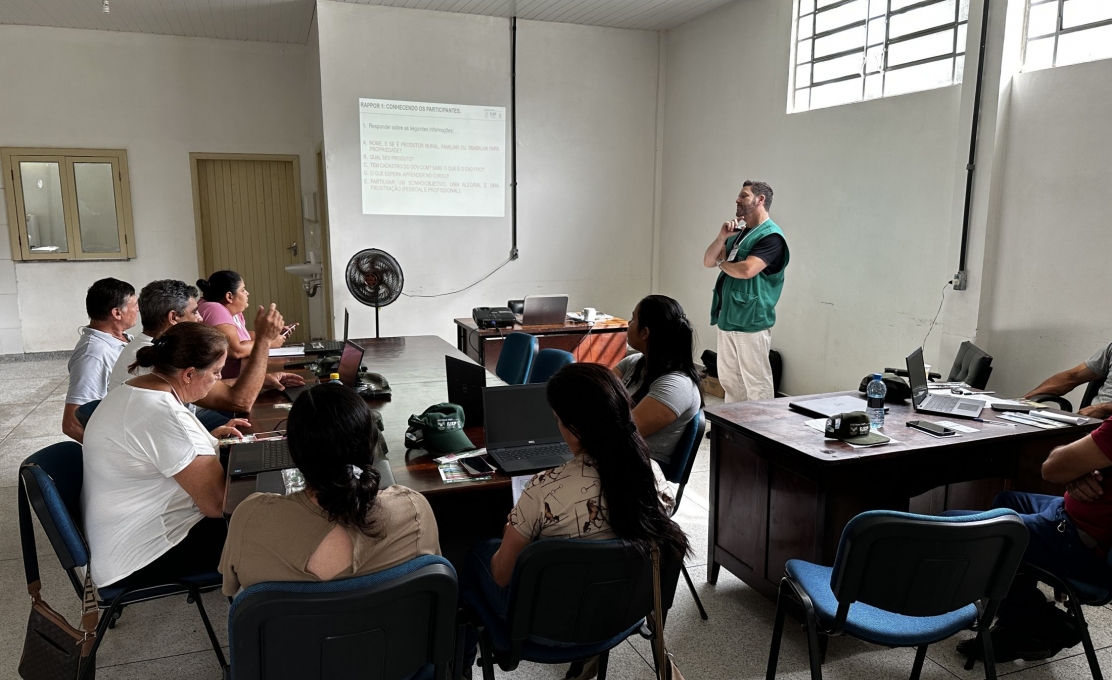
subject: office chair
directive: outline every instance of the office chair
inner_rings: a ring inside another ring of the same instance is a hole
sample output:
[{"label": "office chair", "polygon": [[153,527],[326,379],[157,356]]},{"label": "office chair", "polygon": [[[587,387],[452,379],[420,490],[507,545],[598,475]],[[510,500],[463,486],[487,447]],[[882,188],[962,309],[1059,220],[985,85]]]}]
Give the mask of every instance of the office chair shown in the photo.
[{"label": "office chair", "polygon": [[[353,578],[321,582],[272,582],[252,585],[237,595],[229,610],[229,640],[232,678],[236,680],[301,680],[307,678],[326,678],[330,680],[400,680],[415,677],[444,679],[447,665],[456,658],[458,590],[456,574],[450,563],[441,556],[422,556],[381,572]],[[460,663],[453,665],[458,676]]]},{"label": "office chair", "polygon": [[[992,371],[992,357],[968,341],[963,341],[960,345],[953,364],[945,382],[963,382],[972,388],[981,390],[985,389]],[[883,371],[905,378],[910,376],[905,368],[887,368]],[[929,380],[941,380],[943,374],[931,371],[928,375]]]},{"label": "office chair", "polygon": [[[80,497],[83,480],[82,446],[75,442],[63,442],[46,447],[27,458],[20,466],[19,473],[21,481],[18,491],[20,534],[26,575],[29,586],[40,581],[31,512],[33,508],[79,599],[84,596],[84,576],[77,573],[78,568],[87,568],[90,562],[90,551],[75,517],[80,517]],[[126,586],[126,581],[97,589],[98,607],[105,610],[99,621],[88,663],[82,671],[81,678],[87,677],[95,663],[95,654],[117,614],[123,606],[176,595],[188,594],[188,600],[196,605],[221,669],[227,669],[225,658],[202,601],[201,593],[221,588],[222,576],[215,569],[179,581],[138,588]]]},{"label": "office chair", "polygon": [[[478,631],[484,680],[493,680],[495,662],[504,671],[514,671],[522,660],[548,664],[560,664],[585,660],[598,655],[598,680],[606,680],[609,651],[639,630],[646,614],[653,609],[653,573],[651,557],[638,553],[622,540],[549,539],[536,541],[527,546],[518,557],[510,586],[508,616],[504,620],[489,606],[481,592],[463,591],[462,598],[466,615]],[[661,591],[665,616],[673,601],[680,560],[662,554]],[[561,645],[540,643],[539,638]]]},{"label": "office chair", "polygon": [[[876,644],[892,647],[917,647],[910,679],[919,679],[928,646],[974,626],[978,631],[984,654],[986,679],[995,680],[996,674],[989,627],[1023,557],[1030,536],[1021,519],[1012,510],[998,509],[959,517],[937,517],[882,510],[865,512],[852,519],[843,531],[833,567],[826,567],[796,559],[788,560],[780,587],[766,678],[774,680],[786,613],[805,623],[812,680],[822,680],[820,636],[849,635]],[[978,600],[988,599],[979,615]]]},{"label": "office chair", "polygon": [[[670,459],[666,462],[654,455],[661,468],[664,477],[670,482],[679,485],[671,515],[674,516],[678,510],[686,485],[690,477],[700,444],[704,437],[705,427],[705,417],[701,408],[684,429]],[[681,563],[680,570],[694,599],[700,615],[703,620],[709,619],[685,565]]]},{"label": "office chair", "polygon": [[78,407],[75,412],[75,417],[82,427],[87,427],[88,422],[98,406],[101,400],[97,400],[88,402]]},{"label": "office chair", "polygon": [[574,354],[560,349],[547,348],[539,350],[528,379],[528,383],[544,383],[562,367],[575,362]]},{"label": "office chair", "polygon": [[537,351],[538,341],[535,336],[523,333],[514,332],[507,335],[502,345],[495,371],[496,375],[508,385],[514,385],[525,384],[529,378]]},{"label": "office chair", "polygon": [[[1075,412],[1070,401],[1061,396],[1046,394],[1037,394],[1030,397],[1029,400],[1040,403],[1052,403],[1065,412]],[[1091,405],[1093,401],[1098,394],[1100,389],[1106,381],[1106,378],[1099,378],[1088,383],[1078,408],[1078,411]]]}]

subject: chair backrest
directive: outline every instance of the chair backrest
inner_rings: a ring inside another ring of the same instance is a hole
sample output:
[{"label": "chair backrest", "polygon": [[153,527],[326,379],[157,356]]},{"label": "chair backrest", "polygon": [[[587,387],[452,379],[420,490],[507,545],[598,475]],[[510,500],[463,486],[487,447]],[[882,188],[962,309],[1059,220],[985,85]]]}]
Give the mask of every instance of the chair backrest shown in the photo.
[{"label": "chair backrest", "polygon": [[701,408],[687,424],[669,459],[664,461],[654,454],[653,458],[660,464],[663,475],[669,482],[680,485],[676,493],[674,510],[678,508],[683,493],[692,471],[700,444],[703,440],[705,432],[705,416]]},{"label": "chair backrest", "polygon": [[992,370],[992,357],[969,341],[963,341],[960,345],[947,380],[951,382],[963,382],[975,389],[985,389]]},{"label": "chair backrest", "polygon": [[1106,378],[1098,378],[1098,379],[1090,382],[1087,386],[1079,406],[1079,410],[1090,406],[1102,387],[1106,381]]},{"label": "chair backrest", "polygon": [[563,350],[551,348],[540,349],[537,355],[528,379],[528,383],[544,383],[562,367],[575,362],[574,354]]},{"label": "chair backrest", "polygon": [[529,378],[537,351],[538,341],[535,336],[524,333],[514,332],[506,336],[502,345],[496,368],[496,375],[507,384],[512,385],[525,384]]},{"label": "chair backrest", "polygon": [[843,624],[850,604],[858,601],[895,613],[911,616],[935,616],[956,610],[986,597],[998,603],[1006,595],[1029,540],[1028,530],[1016,513],[1006,508],[964,516],[941,517],[882,510],[859,514],[848,523],[843,532],[831,576],[831,587],[840,604],[836,626]]},{"label": "chair backrest", "polygon": [[[25,494],[27,502],[38,518],[60,562],[79,596],[83,594],[84,581],[77,578],[75,568],[88,566],[90,553],[80,525],[81,512],[80,499],[83,478],[82,446],[75,441],[57,443],[40,450],[23,461],[20,466],[21,494]],[[34,539],[32,534],[22,537],[24,550],[34,550]],[[32,526],[24,527],[21,520],[21,535],[25,530],[33,532]],[[24,555],[25,562],[29,555]]]},{"label": "chair backrest", "polygon": [[[516,563],[510,588],[507,623],[512,647],[510,653],[511,659],[519,659],[522,642],[530,636],[566,644],[585,645],[606,641],[628,630],[653,609],[653,573],[651,556],[639,554],[629,543],[620,540],[548,539],[533,542],[522,551]],[[665,611],[671,606],[681,563],[674,556],[662,554],[662,604]]]},{"label": "chair backrest", "polygon": [[409,676],[431,662],[442,671],[454,653],[458,588],[456,574],[450,563],[440,556],[422,556],[385,571],[360,577],[324,582],[275,582],[252,585],[235,597],[229,612],[229,637],[232,677],[271,680],[398,680]]}]

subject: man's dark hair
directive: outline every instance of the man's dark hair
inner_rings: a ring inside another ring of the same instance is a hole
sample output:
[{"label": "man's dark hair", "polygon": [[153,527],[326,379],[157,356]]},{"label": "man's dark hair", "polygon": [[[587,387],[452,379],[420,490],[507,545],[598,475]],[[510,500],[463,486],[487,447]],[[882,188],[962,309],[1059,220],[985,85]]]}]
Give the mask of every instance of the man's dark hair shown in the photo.
[{"label": "man's dark hair", "polygon": [[764,209],[770,210],[773,200],[773,191],[771,187],[768,183],[761,181],[746,180],[743,184],[743,187],[751,187],[754,194],[764,197]]},{"label": "man's dark hair", "polygon": [[88,317],[95,321],[102,321],[110,319],[112,310],[124,307],[128,298],[135,295],[135,290],[132,285],[114,278],[106,278],[97,281],[88,289],[86,297],[86,309]]},{"label": "man's dark hair", "polygon": [[144,286],[139,295],[138,302],[144,331],[156,331],[165,323],[170,312],[175,312],[180,316],[184,315],[190,298],[198,300],[200,296],[198,289],[182,281],[166,279],[154,281]]}]

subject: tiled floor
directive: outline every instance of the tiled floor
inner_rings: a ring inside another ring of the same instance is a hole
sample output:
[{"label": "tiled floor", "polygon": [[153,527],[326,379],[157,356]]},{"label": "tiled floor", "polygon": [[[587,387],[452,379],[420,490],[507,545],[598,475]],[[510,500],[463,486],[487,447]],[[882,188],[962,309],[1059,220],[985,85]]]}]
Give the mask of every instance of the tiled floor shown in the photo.
[{"label": "tiled floor", "polygon": [[[677,518],[693,540],[694,553],[687,564],[711,619],[703,623],[681,580],[669,620],[668,642],[686,676],[694,680],[764,677],[774,606],[723,570],[717,587],[705,583],[709,449],[705,441]],[[15,678],[28,610],[17,525],[16,474],[19,461],[39,448],[64,439],[60,431],[66,372],[64,360],[0,364],[0,679]],[[107,636],[98,655],[99,679],[216,680],[221,677],[196,611],[179,597],[133,606]],[[908,676],[913,658],[912,650],[891,650],[844,638],[831,640],[823,676],[830,679],[901,678]],[[1047,662],[1000,664],[998,671],[1018,680],[1088,677],[1080,645]],[[41,531],[38,538],[44,598],[72,621],[77,621],[78,602]],[[609,676],[618,680],[652,680],[649,645],[638,638],[612,651]],[[929,680],[984,677],[980,664],[972,673],[964,671],[953,640],[930,647],[923,677]],[[809,678],[804,636],[789,625],[781,654],[778,678]],[[1086,613],[1103,668],[1112,671],[1112,608],[1087,609]],[[226,640],[227,600],[214,593],[204,599],[221,639]],[[498,675],[522,678],[563,678],[563,668],[524,664],[515,673]]]}]

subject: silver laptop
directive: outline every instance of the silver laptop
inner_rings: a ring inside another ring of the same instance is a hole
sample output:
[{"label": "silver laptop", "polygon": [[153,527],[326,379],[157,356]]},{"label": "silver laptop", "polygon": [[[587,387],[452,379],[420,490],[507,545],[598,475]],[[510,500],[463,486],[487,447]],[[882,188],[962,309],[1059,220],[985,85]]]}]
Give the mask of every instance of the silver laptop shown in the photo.
[{"label": "silver laptop", "polygon": [[520,475],[557,467],[571,460],[573,456],[561,434],[555,417],[547,401],[545,383],[519,385],[483,387],[483,395],[486,447],[489,455],[505,473]]},{"label": "silver laptop", "polygon": [[913,407],[916,412],[940,414],[966,418],[978,418],[986,404],[983,400],[972,399],[947,395],[929,394],[928,384],[922,348],[918,348],[910,355],[906,357],[906,363],[912,395]]},{"label": "silver laptop", "polygon": [[525,296],[521,322],[522,326],[561,324],[565,323],[567,317],[568,295],[538,295],[538,296]]}]

